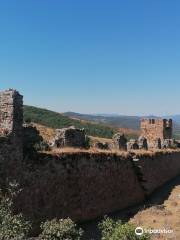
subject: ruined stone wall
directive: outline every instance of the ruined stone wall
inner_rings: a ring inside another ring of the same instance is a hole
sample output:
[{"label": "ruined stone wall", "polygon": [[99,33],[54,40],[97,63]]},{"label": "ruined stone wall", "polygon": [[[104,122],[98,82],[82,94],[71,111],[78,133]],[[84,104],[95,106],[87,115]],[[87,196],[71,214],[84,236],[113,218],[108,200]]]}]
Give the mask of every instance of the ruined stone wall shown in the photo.
[{"label": "ruined stone wall", "polygon": [[85,147],[85,143],[86,139],[85,131],[84,129],[80,129],[76,128],[73,126],[72,126],[68,128],[56,129],[56,135],[54,139],[53,140],[51,145],[55,147]]},{"label": "ruined stone wall", "polygon": [[17,139],[22,137],[22,133],[23,115],[23,103],[22,96],[16,90],[12,90],[11,89],[4,91],[0,92],[0,135],[12,135],[17,141]]},{"label": "ruined stone wall", "polygon": [[165,139],[172,139],[172,121],[170,118],[169,120],[165,119],[142,119],[141,122],[141,136],[146,138],[148,143],[148,145],[150,148],[155,146],[154,145],[156,140],[159,139],[162,141]]},{"label": "ruined stone wall", "polygon": [[13,177],[14,174],[19,165],[18,165],[22,160],[23,156],[22,145],[22,135],[23,113],[23,102],[22,98],[24,98],[15,90],[10,89],[0,93],[0,161],[1,169],[3,172],[2,174],[6,175],[5,172],[8,171],[9,173],[9,178]]},{"label": "ruined stone wall", "polygon": [[118,133],[114,135],[112,141],[113,141],[113,145],[115,149],[122,150],[126,151],[127,149],[127,139],[126,139],[124,134],[122,134]]},{"label": "ruined stone wall", "polygon": [[[16,210],[22,212],[28,217],[32,218],[37,224],[37,229],[39,223],[47,219],[69,217],[75,220],[80,221],[89,220],[139,203],[144,200],[146,195],[148,195],[163,184],[180,173],[180,152],[176,151],[168,152],[147,153],[142,155],[131,153],[116,154],[109,152],[99,152],[83,151],[71,153],[51,154],[39,154],[37,161],[34,158],[32,166],[24,166],[23,170],[18,163],[22,158],[22,124],[23,118],[22,97],[16,90],[9,90],[4,92],[0,93],[0,180],[3,179],[16,177],[23,189],[16,201]],[[150,140],[157,138],[171,138],[172,130],[172,121],[157,120],[155,123],[142,122],[142,130],[146,138]]]},{"label": "ruined stone wall", "polygon": [[144,194],[138,182],[138,179],[134,171],[131,159],[129,156],[119,156],[115,154],[107,153],[101,153],[78,152],[74,153],[68,153],[55,156],[49,155],[40,156],[41,162],[34,172],[29,173],[29,178],[25,173],[27,186],[21,194],[21,197],[19,201],[19,209],[27,215],[39,220],[42,221],[47,218],[62,218],[68,216],[75,220],[81,221],[93,219],[104,214],[128,207],[136,204],[144,200]]},{"label": "ruined stone wall", "polygon": [[130,206],[135,205],[144,200],[146,196],[166,182],[180,173],[180,152],[165,152],[161,151],[150,155],[150,153],[140,155],[118,155],[111,153],[105,153],[101,152],[97,153],[84,152],[66,153],[55,155],[41,155],[39,161],[39,165],[36,166],[34,171],[25,174],[27,187],[25,187],[20,197],[18,208],[28,216],[30,216],[40,222],[47,218],[62,218],[68,216],[75,220],[81,221],[88,220],[101,216],[111,212],[123,209]]},{"label": "ruined stone wall", "polygon": [[147,154],[139,155],[141,156],[136,155],[136,159],[139,159],[139,161],[135,161],[134,163],[139,174],[142,176],[141,183],[145,191],[145,194],[149,195],[150,194],[156,189],[171,179],[179,174],[180,174],[180,152],[176,151],[172,152],[164,151],[160,152],[155,152],[151,155]]}]

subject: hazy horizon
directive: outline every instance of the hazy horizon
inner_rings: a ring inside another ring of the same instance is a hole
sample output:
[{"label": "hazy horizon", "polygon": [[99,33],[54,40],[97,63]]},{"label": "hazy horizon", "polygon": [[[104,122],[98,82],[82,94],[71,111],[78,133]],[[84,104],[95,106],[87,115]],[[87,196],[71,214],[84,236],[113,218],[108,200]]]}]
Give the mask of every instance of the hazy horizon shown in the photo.
[{"label": "hazy horizon", "polygon": [[178,113],[163,115],[146,114],[138,114],[140,115],[134,114],[136,115],[128,114],[118,113],[108,112],[110,113],[106,112],[81,112],[68,110],[64,111],[58,111],[55,109],[53,109],[46,107],[35,105],[29,105],[25,104],[23,105],[34,107],[41,108],[52,111],[63,114],[64,113],[72,113],[88,115],[103,116],[107,116],[107,117],[109,116],[114,117],[118,116],[121,117],[119,116],[136,117],[158,117],[162,118],[169,117],[174,116],[172,117],[180,116],[180,112],[178,115]]}]

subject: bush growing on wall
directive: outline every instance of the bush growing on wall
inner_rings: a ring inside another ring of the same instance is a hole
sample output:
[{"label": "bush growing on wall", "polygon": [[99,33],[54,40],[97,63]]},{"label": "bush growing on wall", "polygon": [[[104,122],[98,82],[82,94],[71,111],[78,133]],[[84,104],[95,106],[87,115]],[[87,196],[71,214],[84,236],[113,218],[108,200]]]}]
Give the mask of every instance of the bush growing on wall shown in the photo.
[{"label": "bush growing on wall", "polygon": [[10,186],[8,190],[8,193],[4,196],[1,191],[0,204],[0,239],[3,240],[9,240],[14,239],[19,240],[27,238],[29,232],[31,228],[31,225],[29,221],[26,221],[22,214],[18,214],[14,215],[13,212],[13,198],[17,193],[14,189],[18,186],[15,184],[10,184]]},{"label": "bush growing on wall", "polygon": [[65,219],[59,219],[61,220],[54,219],[50,221],[46,221],[46,222],[41,224],[42,234],[40,235],[40,239],[47,240],[80,240],[83,233],[83,231],[82,230],[77,228],[76,224],[69,218]]},{"label": "bush growing on wall", "polygon": [[101,240],[149,240],[150,238],[149,236],[144,234],[141,236],[137,236],[135,233],[135,228],[132,224],[126,223],[127,224],[122,224],[121,221],[115,221],[107,217],[105,217],[105,219],[99,225],[99,229],[100,227],[102,237]]}]

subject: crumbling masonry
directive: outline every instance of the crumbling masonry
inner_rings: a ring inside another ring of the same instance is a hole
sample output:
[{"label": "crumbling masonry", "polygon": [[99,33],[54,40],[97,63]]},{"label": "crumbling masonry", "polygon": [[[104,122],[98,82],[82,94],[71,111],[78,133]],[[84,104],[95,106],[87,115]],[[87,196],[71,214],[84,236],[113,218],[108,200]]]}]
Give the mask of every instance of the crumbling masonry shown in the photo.
[{"label": "crumbling masonry", "polygon": [[73,126],[72,126],[68,128],[56,129],[56,135],[54,139],[53,140],[51,145],[54,147],[85,147],[85,143],[86,139],[85,131],[84,129],[80,129],[76,128]]},{"label": "crumbling masonry", "polygon": [[148,148],[161,148],[160,144],[161,145],[167,139],[172,140],[172,121],[170,118],[169,120],[165,119],[142,119],[141,122],[141,136],[147,139]]},{"label": "crumbling masonry", "polygon": [[124,134],[122,134],[118,133],[114,135],[112,141],[113,139],[113,144],[115,149],[122,150],[126,151],[127,149],[127,139],[126,139]]},{"label": "crumbling masonry", "polygon": [[[23,156],[22,151],[22,135],[23,127],[22,129],[23,123],[23,98],[19,93],[18,91],[12,89],[8,89],[8,90],[1,92],[0,93],[0,138],[5,140],[8,141],[10,147],[12,151],[11,152],[14,158],[20,160],[22,160]],[[1,153],[2,155],[3,148],[5,147],[2,147]]]},{"label": "crumbling masonry", "polygon": [[[37,226],[49,219],[57,218],[59,219],[69,217],[76,221],[80,222],[101,217],[109,213],[136,205],[140,203],[155,190],[180,173],[180,151],[155,152],[150,154],[116,154],[112,152],[96,152],[80,151],[55,154],[53,153],[40,153],[36,156],[38,161],[32,168],[24,168],[18,168],[17,160],[22,159],[22,137],[23,107],[22,96],[16,91],[11,89],[0,93],[0,180],[8,178],[8,181],[15,178],[23,187],[21,192],[14,201],[14,208],[15,212],[21,212]],[[143,127],[142,132],[149,141],[153,143],[155,139],[167,139],[171,138],[172,125],[168,126],[169,122],[163,120],[163,125],[153,123],[143,122]],[[84,130],[80,131],[73,128],[60,130],[60,135],[57,143],[64,146],[68,144],[75,145],[73,144],[83,145],[85,136]],[[126,148],[126,140],[123,135],[116,138],[117,148]],[[145,139],[140,138],[141,148],[146,148],[146,143]],[[131,149],[137,145],[136,141],[131,141]],[[149,126],[149,124],[155,124],[156,127]],[[168,139],[165,143],[168,145]]]}]

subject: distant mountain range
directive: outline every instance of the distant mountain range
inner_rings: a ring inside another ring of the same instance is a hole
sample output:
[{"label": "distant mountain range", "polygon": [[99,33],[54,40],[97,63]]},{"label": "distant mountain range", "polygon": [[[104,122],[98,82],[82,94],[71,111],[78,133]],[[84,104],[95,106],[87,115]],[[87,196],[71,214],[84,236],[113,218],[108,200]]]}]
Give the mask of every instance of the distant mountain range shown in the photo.
[{"label": "distant mountain range", "polygon": [[[149,118],[149,117],[153,118],[157,118],[157,116],[127,116],[112,114],[113,115],[107,114],[96,114],[98,115],[92,114],[83,114],[72,112],[65,112],[64,115],[69,117],[71,118],[84,120],[93,122],[106,124],[113,127],[120,128],[127,128],[135,130],[139,130],[140,126],[140,119],[143,118]],[[172,118],[173,120],[174,131],[174,135],[179,138],[180,138],[180,115],[172,115],[168,116],[162,116],[162,118]]]},{"label": "distant mountain range", "polygon": [[128,128],[132,129],[137,130],[140,128],[140,121],[141,117],[135,116],[123,116],[117,115],[115,116],[104,114],[105,115],[83,114],[72,112],[67,112],[62,114],[71,118],[84,120],[88,121],[92,121],[97,123],[101,123],[113,126],[113,127],[124,128]]},{"label": "distant mountain range", "polygon": [[164,116],[164,118],[172,118],[173,120],[174,121],[179,124],[180,124],[180,115],[170,115],[168,116]]}]

